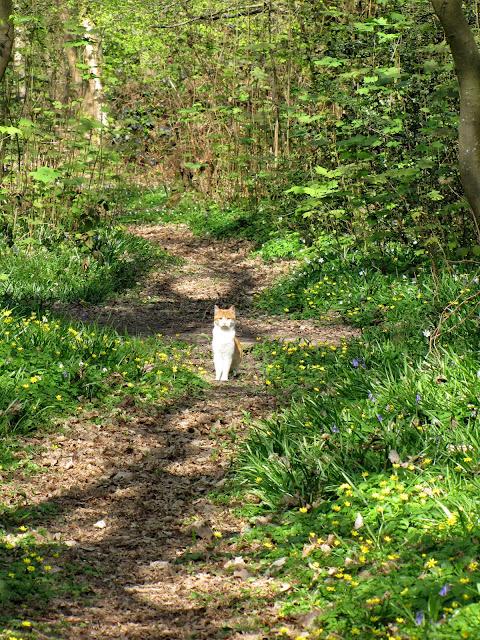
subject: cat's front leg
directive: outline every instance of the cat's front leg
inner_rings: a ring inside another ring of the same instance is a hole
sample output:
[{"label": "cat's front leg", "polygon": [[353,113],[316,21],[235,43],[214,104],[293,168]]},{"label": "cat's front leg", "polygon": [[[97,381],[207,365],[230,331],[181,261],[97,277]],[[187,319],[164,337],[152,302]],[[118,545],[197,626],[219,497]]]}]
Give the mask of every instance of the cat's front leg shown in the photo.
[{"label": "cat's front leg", "polygon": [[218,381],[221,379],[222,371],[222,357],[216,354],[214,354],[214,360],[215,376],[215,380]]},{"label": "cat's front leg", "polygon": [[222,362],[222,374],[220,380],[223,381],[228,381],[228,377],[232,362],[232,355],[228,355],[223,357]]}]

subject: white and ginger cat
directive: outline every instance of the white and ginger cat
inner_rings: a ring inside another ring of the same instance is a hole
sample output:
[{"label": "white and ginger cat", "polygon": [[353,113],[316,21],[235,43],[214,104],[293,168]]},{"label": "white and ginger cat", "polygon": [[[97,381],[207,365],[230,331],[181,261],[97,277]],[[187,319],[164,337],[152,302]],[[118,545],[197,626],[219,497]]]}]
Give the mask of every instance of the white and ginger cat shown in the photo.
[{"label": "white and ginger cat", "polygon": [[235,308],[236,307],[232,306],[226,309],[222,309],[215,305],[214,312],[214,321],[212,347],[215,371],[215,379],[218,381],[227,381],[230,372],[236,373],[240,363],[242,355],[242,349],[240,341],[236,338],[235,331],[235,323],[236,319]]}]

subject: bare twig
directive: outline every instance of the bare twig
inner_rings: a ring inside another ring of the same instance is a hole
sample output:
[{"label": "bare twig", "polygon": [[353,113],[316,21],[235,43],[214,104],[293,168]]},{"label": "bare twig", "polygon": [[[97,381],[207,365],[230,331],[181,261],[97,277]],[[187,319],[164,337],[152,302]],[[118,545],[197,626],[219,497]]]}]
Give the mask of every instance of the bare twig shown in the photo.
[{"label": "bare twig", "polygon": [[218,12],[191,17],[187,20],[180,22],[168,24],[158,25],[155,27],[160,29],[173,28],[183,26],[197,22],[207,22],[225,19],[225,20],[255,15],[266,11],[268,7],[265,3],[258,4],[242,7],[235,11],[231,12],[220,11]]},{"label": "bare twig", "polygon": [[[465,322],[469,316],[463,318],[453,327],[451,327],[446,330],[442,331],[442,325],[454,314],[458,313],[459,309],[480,296],[480,291],[476,291],[453,308],[449,304],[442,312],[438,324],[430,338],[430,350],[435,349],[439,338],[442,333],[444,334],[449,333]],[[476,306],[480,303],[479,301]]]}]

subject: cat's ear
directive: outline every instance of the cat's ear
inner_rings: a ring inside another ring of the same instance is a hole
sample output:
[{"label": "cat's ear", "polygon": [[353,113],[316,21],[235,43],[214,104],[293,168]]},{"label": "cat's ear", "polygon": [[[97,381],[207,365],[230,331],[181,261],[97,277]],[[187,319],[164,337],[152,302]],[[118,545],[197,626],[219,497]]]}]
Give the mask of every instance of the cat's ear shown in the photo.
[{"label": "cat's ear", "polygon": [[214,312],[216,313],[221,309],[218,306],[218,305],[215,304],[214,307]]},{"label": "cat's ear", "polygon": [[232,311],[235,311],[235,307],[236,306],[232,305],[228,308]]}]

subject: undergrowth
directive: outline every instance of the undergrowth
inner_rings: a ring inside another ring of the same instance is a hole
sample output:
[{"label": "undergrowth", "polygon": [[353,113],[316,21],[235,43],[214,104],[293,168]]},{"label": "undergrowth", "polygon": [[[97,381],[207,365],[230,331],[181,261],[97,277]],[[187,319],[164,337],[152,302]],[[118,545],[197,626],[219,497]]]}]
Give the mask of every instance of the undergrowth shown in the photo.
[{"label": "undergrowth", "polygon": [[361,336],[348,344],[266,343],[256,349],[263,362],[265,387],[292,403],[269,419],[254,426],[242,446],[236,468],[236,482],[253,502],[259,502],[258,512],[271,511],[277,524],[256,527],[245,539],[256,546],[255,561],[265,566],[281,558],[279,576],[295,585],[280,600],[286,628],[277,630],[277,636],[297,637],[301,615],[313,610],[315,622],[301,637],[414,639],[475,638],[480,623],[479,568],[480,510],[478,506],[480,374],[478,338],[480,292],[477,269],[450,266],[433,271],[395,250],[375,259],[358,252],[324,252],[308,258],[299,270],[257,299],[258,306],[272,313],[282,313],[299,318],[329,318],[333,312],[363,330]]},{"label": "undergrowth", "polygon": [[42,228],[32,236],[15,238],[8,242],[0,240],[0,297],[4,303],[21,305],[29,308],[46,305],[56,302],[71,302],[76,301],[99,302],[115,292],[133,285],[138,277],[155,264],[168,265],[172,260],[163,250],[144,240],[126,232],[120,227],[106,226],[79,232],[55,231]]},{"label": "undergrowth", "polygon": [[77,405],[88,402],[116,402],[127,393],[135,398],[136,402],[159,402],[164,398],[175,397],[189,386],[201,383],[187,364],[188,349],[179,345],[167,346],[158,338],[143,340],[122,336],[112,330],[68,322],[47,313],[20,313],[5,307],[0,313],[0,428],[3,436],[25,434],[55,415],[74,413]]},{"label": "undergrowth", "polygon": [[223,206],[202,197],[198,194],[193,195],[188,193],[172,196],[163,189],[156,189],[141,191],[133,189],[120,194],[117,205],[120,212],[119,220],[124,223],[178,223],[187,224],[195,235],[213,237],[218,239],[235,237],[251,240],[259,245],[267,241],[272,234],[270,230],[269,220],[262,218],[261,211],[254,211],[245,204],[232,204],[228,206]]}]

